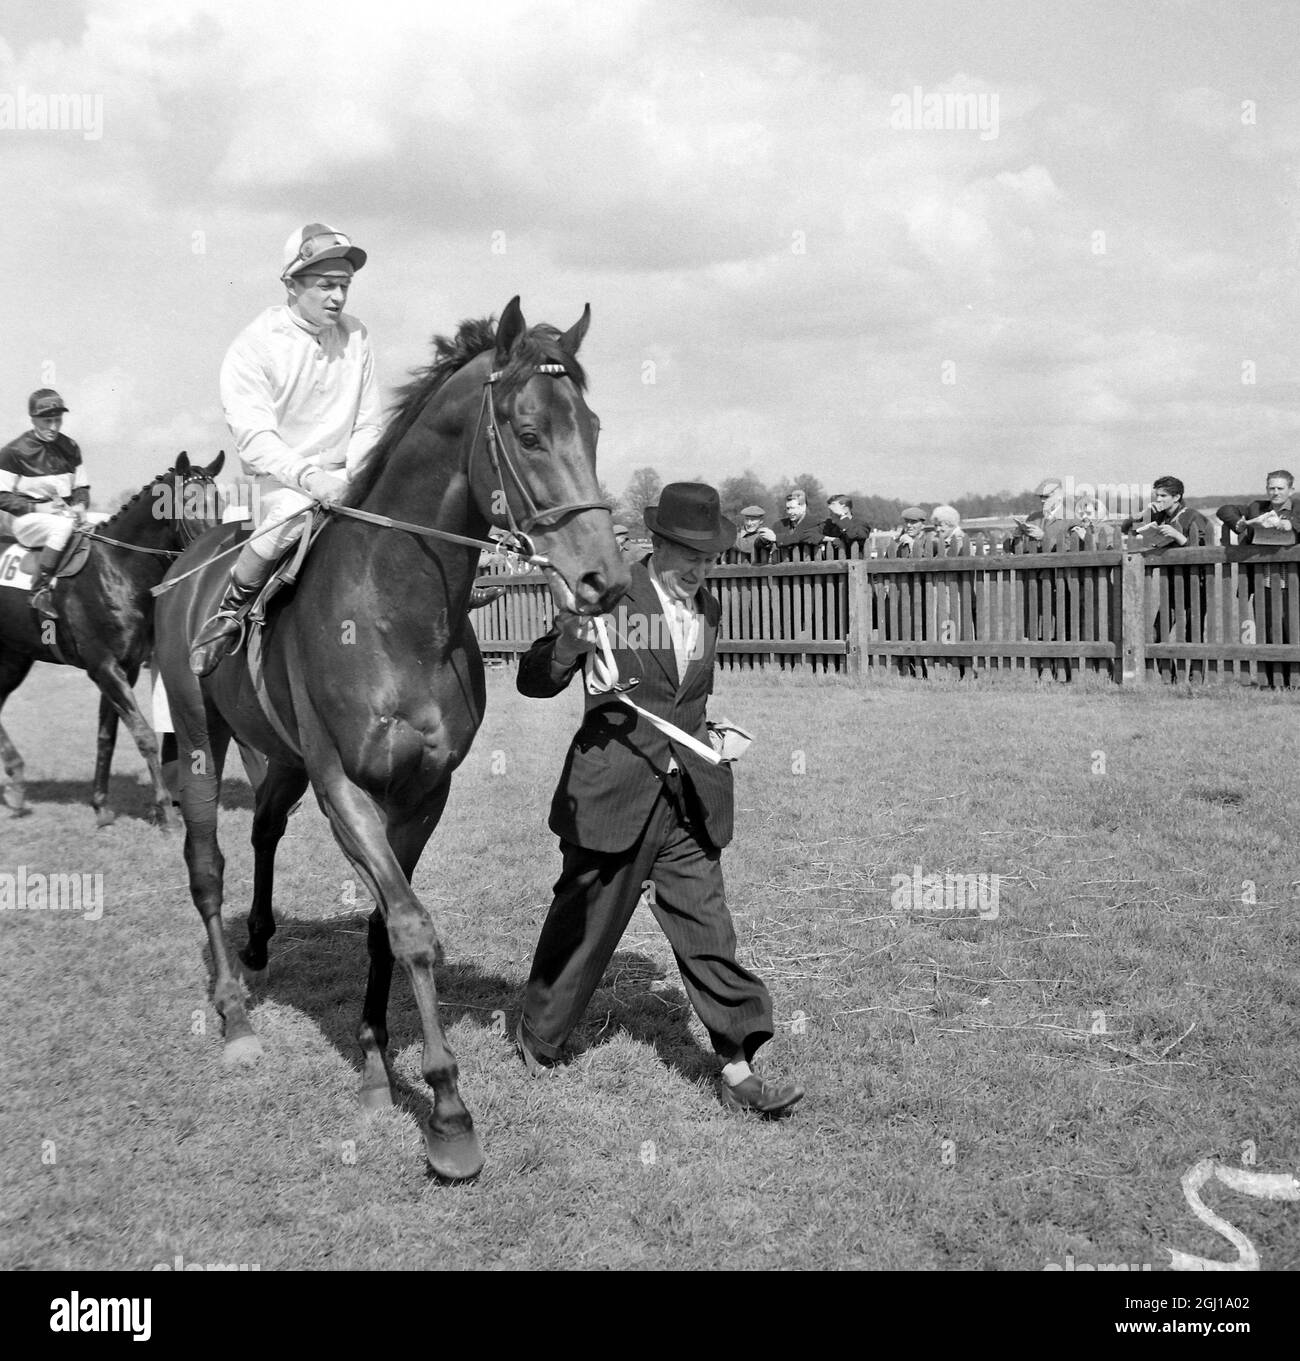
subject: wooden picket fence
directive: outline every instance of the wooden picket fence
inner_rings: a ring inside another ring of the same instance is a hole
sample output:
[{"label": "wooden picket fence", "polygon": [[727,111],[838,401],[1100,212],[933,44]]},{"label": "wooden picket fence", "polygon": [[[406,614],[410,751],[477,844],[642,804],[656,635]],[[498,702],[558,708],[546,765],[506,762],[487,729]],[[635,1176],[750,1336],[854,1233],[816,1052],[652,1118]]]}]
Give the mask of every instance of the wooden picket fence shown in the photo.
[{"label": "wooden picket fence", "polygon": [[[877,556],[805,553],[803,560],[757,565],[728,553],[710,572],[710,583],[722,606],[718,664],[725,670],[790,669],[806,673],[842,673],[867,679],[886,674],[924,676],[1014,670],[1066,680],[1090,671],[1129,685],[1151,679],[1249,681],[1300,688],[1300,548],[1192,547],[1145,555],[1084,545],[1075,552],[1011,554],[976,536],[950,556],[892,557],[877,536]],[[502,661],[526,648],[550,626],[551,600],[543,575],[488,562],[480,578],[507,588],[504,597],[472,615],[485,659]]]}]

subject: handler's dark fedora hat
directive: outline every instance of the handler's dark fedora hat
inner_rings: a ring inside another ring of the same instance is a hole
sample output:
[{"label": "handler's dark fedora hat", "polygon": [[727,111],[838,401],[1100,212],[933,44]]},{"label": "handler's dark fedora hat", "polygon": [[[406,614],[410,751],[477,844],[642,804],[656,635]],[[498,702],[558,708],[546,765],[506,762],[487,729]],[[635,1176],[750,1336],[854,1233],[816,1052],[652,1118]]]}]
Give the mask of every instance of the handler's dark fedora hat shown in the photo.
[{"label": "handler's dark fedora hat", "polygon": [[719,495],[716,489],[706,484],[680,482],[669,484],[662,489],[658,506],[647,506],[644,512],[645,524],[650,531],[678,545],[701,552],[716,554],[734,545],[737,530],[734,523],[721,515]]}]

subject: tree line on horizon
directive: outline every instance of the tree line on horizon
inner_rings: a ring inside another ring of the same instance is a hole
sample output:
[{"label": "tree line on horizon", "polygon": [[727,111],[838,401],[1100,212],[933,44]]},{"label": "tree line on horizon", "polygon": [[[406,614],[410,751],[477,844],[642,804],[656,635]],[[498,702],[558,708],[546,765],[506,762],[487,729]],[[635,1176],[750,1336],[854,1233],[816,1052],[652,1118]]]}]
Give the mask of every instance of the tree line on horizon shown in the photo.
[{"label": "tree line on horizon", "polygon": [[[858,489],[835,484],[828,489],[815,475],[806,473],[767,484],[750,469],[717,483],[723,515],[736,521],[742,508],[750,504],[762,505],[770,525],[785,514],[785,499],[791,489],[803,489],[812,517],[826,517],[828,495],[847,494],[853,502],[855,517],[878,529],[891,529],[898,526],[903,508],[914,503],[928,509],[942,502],[913,501],[867,494]],[[642,527],[645,507],[656,504],[664,482],[655,467],[636,468],[621,497],[614,495],[602,483],[602,492],[615,508],[615,519],[626,523],[634,534]],[[1040,500],[1031,489],[1016,494],[1008,490],[985,494],[968,493],[947,501],[966,519],[997,515],[1024,514],[1040,508]],[[700,473],[686,480],[707,482],[711,479]]]}]

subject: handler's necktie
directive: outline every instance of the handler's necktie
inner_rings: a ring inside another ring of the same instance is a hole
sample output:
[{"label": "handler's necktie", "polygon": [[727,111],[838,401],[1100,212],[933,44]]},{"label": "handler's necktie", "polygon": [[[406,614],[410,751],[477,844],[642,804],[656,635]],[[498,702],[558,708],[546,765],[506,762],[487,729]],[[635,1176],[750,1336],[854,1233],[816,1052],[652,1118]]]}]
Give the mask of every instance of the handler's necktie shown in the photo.
[{"label": "handler's necktie", "polygon": [[679,686],[684,682],[687,670],[694,651],[697,628],[697,615],[689,603],[674,599],[670,603],[672,614],[670,620],[670,628],[672,633]]}]

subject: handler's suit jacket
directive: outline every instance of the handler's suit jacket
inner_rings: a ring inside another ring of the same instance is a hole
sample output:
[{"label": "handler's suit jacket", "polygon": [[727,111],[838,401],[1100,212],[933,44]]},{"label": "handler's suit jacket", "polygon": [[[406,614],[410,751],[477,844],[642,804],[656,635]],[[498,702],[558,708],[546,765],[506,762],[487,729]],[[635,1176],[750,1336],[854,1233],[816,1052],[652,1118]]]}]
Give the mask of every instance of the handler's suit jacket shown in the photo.
[{"label": "handler's suit jacket", "polygon": [[[673,759],[682,771],[682,783],[694,789],[705,841],[720,850],[731,841],[733,830],[733,777],[729,764],[714,765],[669,738],[609,694],[585,694],[585,717],[571,744],[552,802],[549,827],[558,837],[594,852],[615,853],[630,849],[644,830]],[[605,619],[620,680],[640,679],[628,697],[707,745],[706,702],[712,690],[720,607],[717,598],[702,587],[693,601],[701,616],[699,643],[679,685],[671,635],[646,564],[633,564],[629,591]],[[564,690],[581,666],[581,660],[556,684],[549,673],[558,630],[555,626],[524,653],[517,677],[517,689],[528,697],[549,698]]]}]

